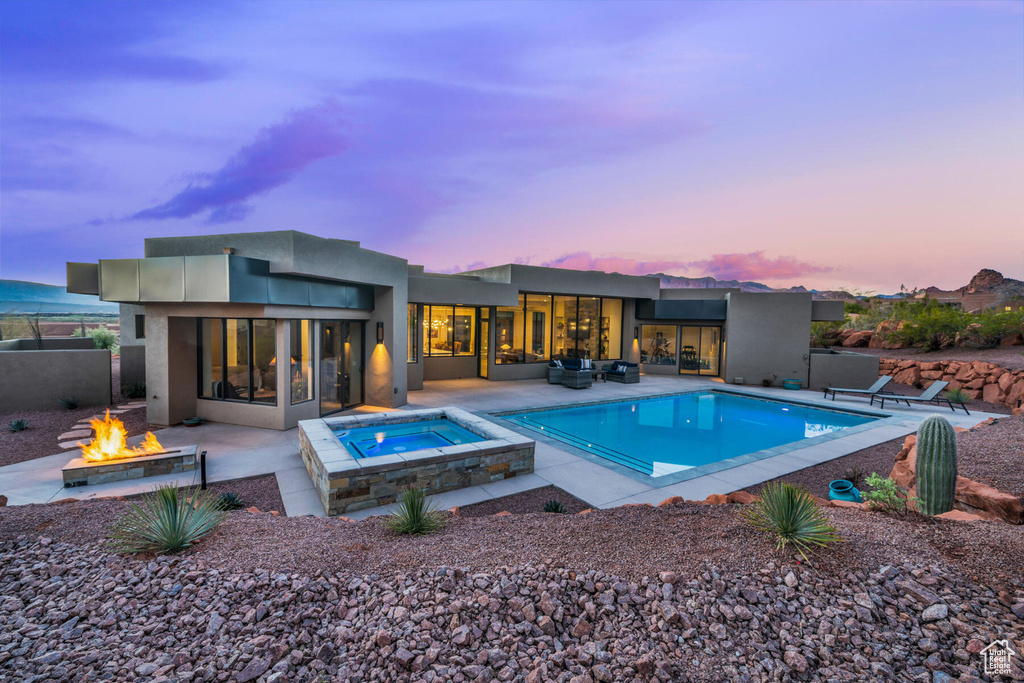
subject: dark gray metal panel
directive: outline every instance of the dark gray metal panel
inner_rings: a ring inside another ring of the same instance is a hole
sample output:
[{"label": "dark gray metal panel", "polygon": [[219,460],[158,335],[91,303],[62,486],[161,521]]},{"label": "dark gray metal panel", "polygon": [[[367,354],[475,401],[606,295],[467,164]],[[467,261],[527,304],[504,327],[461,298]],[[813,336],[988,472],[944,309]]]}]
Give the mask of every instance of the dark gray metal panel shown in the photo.
[{"label": "dark gray metal panel", "polygon": [[727,320],[727,301],[716,299],[683,299],[681,300],[637,300],[636,305],[636,318],[643,320]]},{"label": "dark gray metal panel", "polygon": [[348,293],[345,286],[329,282],[311,281],[309,284],[309,298],[310,306],[321,307],[329,307],[348,308]]},{"label": "dark gray metal panel", "polygon": [[373,311],[375,307],[374,286],[348,285],[349,290],[347,300],[349,308]]},{"label": "dark gray metal panel", "polygon": [[235,303],[247,303],[266,304],[269,300],[268,290],[269,270],[269,262],[262,260],[229,255],[228,261],[230,302]]},{"label": "dark gray metal panel", "polygon": [[140,301],[139,276],[139,265],[137,259],[116,259],[112,260],[100,260],[99,264],[100,274],[99,282],[100,286],[100,298],[106,301],[123,302],[136,302]]},{"label": "dark gray metal panel", "polygon": [[140,301],[149,302],[185,302],[185,270],[184,257],[160,257],[139,260],[140,293]]},{"label": "dark gray metal panel", "polygon": [[100,294],[99,285],[99,268],[98,264],[86,263],[66,262],[67,274],[67,292],[72,293],[94,295]]},{"label": "dark gray metal panel", "polygon": [[228,271],[228,255],[211,255],[185,256],[185,301],[199,303],[204,302],[219,303],[230,302]]},{"label": "dark gray metal panel", "polygon": [[310,306],[309,282],[297,279],[271,276],[268,281],[268,303],[280,305]]}]

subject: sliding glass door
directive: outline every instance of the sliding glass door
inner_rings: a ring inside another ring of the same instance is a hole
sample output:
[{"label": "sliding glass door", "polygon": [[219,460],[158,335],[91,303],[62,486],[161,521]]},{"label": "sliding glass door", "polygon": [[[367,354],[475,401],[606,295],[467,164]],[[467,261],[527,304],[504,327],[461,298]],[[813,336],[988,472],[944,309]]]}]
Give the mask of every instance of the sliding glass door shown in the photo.
[{"label": "sliding glass door", "polygon": [[364,363],[364,322],[325,320],[320,322],[320,414],[325,415],[356,406],[364,403],[363,371]]},{"label": "sliding glass door", "polygon": [[716,376],[720,375],[721,345],[721,328],[716,326],[689,326],[683,325],[681,329],[680,340],[680,357],[679,370],[681,374],[694,374]]}]

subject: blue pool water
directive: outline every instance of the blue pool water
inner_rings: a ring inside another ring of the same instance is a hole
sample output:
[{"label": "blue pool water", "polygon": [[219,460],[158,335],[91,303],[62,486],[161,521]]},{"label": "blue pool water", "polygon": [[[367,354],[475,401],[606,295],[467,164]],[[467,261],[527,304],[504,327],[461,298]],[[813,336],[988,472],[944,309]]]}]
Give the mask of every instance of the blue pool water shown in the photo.
[{"label": "blue pool water", "polygon": [[364,458],[481,441],[486,439],[446,419],[424,421],[398,424],[365,427],[347,430],[334,430],[335,435],[355,458]]},{"label": "blue pool water", "polygon": [[870,422],[877,418],[856,414],[810,408],[801,405],[708,392],[507,415],[506,419],[650,476],[659,477]]}]

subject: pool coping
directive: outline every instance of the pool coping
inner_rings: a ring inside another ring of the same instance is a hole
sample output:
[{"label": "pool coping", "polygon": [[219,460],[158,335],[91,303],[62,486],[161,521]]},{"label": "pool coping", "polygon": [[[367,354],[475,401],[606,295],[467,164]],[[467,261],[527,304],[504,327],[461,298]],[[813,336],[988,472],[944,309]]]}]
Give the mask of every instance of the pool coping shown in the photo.
[{"label": "pool coping", "polygon": [[[609,469],[655,489],[662,488],[771,458],[818,446],[886,426],[902,425],[903,417],[877,410],[851,409],[831,409],[814,400],[799,396],[774,398],[725,386],[664,393],[640,397],[574,402],[517,410],[506,410],[477,413],[501,419],[515,431]],[[508,420],[509,416],[563,409],[569,409],[617,403],[628,403],[687,395],[717,393],[776,403],[787,403],[821,410],[872,417],[873,421],[863,424],[753,452],[657,477],[645,474],[587,450],[550,436],[546,433]]]}]

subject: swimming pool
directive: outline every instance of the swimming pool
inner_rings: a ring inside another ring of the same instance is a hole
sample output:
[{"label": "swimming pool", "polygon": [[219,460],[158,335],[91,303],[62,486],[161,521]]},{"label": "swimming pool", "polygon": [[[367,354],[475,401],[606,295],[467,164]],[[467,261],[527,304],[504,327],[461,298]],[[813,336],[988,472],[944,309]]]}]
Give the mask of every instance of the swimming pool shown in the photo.
[{"label": "swimming pool", "polygon": [[652,477],[660,477],[869,423],[879,418],[868,415],[812,408],[804,405],[712,392],[699,392],[679,395],[519,413],[504,415],[505,419]]},{"label": "swimming pool", "polygon": [[480,436],[446,419],[429,420],[396,424],[388,424],[350,429],[341,429],[333,430],[336,437],[350,452],[354,458],[367,458],[376,456],[415,451],[483,441],[485,437]]}]

